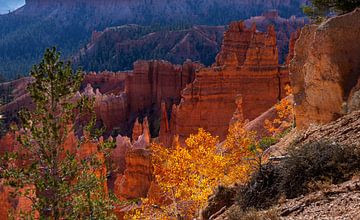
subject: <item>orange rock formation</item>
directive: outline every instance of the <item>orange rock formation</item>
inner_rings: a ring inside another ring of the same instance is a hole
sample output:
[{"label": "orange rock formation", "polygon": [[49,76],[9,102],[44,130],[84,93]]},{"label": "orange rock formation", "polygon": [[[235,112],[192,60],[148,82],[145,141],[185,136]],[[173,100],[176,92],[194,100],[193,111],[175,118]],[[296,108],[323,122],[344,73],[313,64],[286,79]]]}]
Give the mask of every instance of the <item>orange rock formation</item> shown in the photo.
[{"label": "orange rock formation", "polygon": [[[233,22],[224,36],[224,40],[222,48],[216,59],[216,63],[210,68],[202,68],[196,73],[194,82],[187,86],[182,92],[182,99],[179,105],[173,107],[168,130],[160,131],[162,138],[167,137],[175,134],[179,134],[180,138],[184,138],[193,133],[200,127],[204,128],[214,134],[223,137],[226,135],[229,123],[236,109],[236,97],[241,94],[242,100],[242,111],[243,119],[247,119],[252,120],[273,106],[279,99],[285,95],[283,89],[289,82],[287,69],[278,65],[278,52],[276,44],[276,33],[271,25],[266,33],[257,32],[255,24],[250,30],[246,28],[243,22]],[[163,113],[163,119],[166,114]],[[165,126],[166,122],[161,124]]]},{"label": "orange rock formation", "polygon": [[360,76],[360,8],[348,14],[330,19],[318,26],[316,25],[307,26],[302,30],[301,35],[295,46],[295,56],[291,64],[291,82],[293,89],[295,104],[296,123],[298,128],[307,128],[310,124],[317,123],[326,123],[338,118],[342,115],[360,108],[359,87],[356,86]]}]

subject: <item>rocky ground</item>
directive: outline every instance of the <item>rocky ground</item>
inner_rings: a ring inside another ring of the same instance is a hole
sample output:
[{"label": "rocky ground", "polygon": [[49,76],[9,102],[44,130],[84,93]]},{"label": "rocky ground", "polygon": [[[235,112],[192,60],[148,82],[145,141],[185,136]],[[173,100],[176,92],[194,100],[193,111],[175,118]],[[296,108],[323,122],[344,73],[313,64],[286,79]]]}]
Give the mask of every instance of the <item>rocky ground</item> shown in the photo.
[{"label": "rocky ground", "polygon": [[360,176],[356,176],[351,180],[342,184],[338,185],[323,186],[324,188],[318,191],[296,199],[289,200],[279,206],[277,209],[281,219],[329,219],[333,220],[337,219],[341,220],[360,219]]},{"label": "rocky ground", "polygon": [[[284,201],[279,205],[267,211],[254,212],[246,213],[246,215],[238,216],[239,220],[283,220],[316,220],[320,219],[325,220],[351,220],[360,219],[360,176],[356,176],[351,180],[338,185],[322,185],[320,190],[298,198]],[[226,212],[214,219],[218,220],[235,220],[235,217],[230,217],[235,211],[237,207],[233,206],[226,211]]]}]

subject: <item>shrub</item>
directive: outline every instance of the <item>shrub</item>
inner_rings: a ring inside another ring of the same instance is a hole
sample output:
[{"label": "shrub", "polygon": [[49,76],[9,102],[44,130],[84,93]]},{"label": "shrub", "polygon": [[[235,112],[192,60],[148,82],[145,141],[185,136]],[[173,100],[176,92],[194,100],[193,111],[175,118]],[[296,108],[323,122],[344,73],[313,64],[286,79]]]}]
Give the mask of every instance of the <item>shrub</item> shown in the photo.
[{"label": "shrub", "polygon": [[360,154],[359,149],[347,146],[341,146],[335,143],[321,142],[315,142],[296,147],[291,147],[288,152],[289,156],[281,163],[281,179],[280,190],[284,193],[287,198],[294,198],[309,191],[308,184],[320,181],[335,183],[336,184],[347,180],[352,176],[354,172],[358,171],[360,167]]},{"label": "shrub", "polygon": [[236,197],[236,202],[243,210],[247,210],[252,208],[259,209],[265,209],[270,207],[278,201],[280,195],[278,186],[279,178],[279,171],[278,166],[272,164],[268,164],[263,166],[256,172],[252,176],[249,182],[244,186],[239,186],[238,193]]},{"label": "shrub", "polygon": [[266,137],[262,138],[259,142],[259,145],[260,149],[264,151],[273,145],[277,143],[278,143],[279,140],[275,137]]},{"label": "shrub", "polygon": [[222,186],[219,186],[214,195],[209,198],[208,203],[208,204],[204,210],[202,211],[202,215],[204,219],[208,219],[214,214],[220,210],[224,207],[229,207],[234,203],[234,199],[236,192],[237,191],[233,188],[226,187]]},{"label": "shrub", "polygon": [[244,186],[240,186],[235,199],[239,207],[245,211],[253,208],[258,209],[265,209],[269,208],[277,203],[280,197],[284,196],[288,199],[294,198],[312,191],[318,189],[319,183],[323,184],[337,184],[350,179],[354,174],[360,170],[360,152],[358,148],[347,146],[342,146],[334,143],[324,142],[315,142],[307,144],[291,146],[286,158],[278,163],[269,163],[263,166],[253,174],[249,182]]}]

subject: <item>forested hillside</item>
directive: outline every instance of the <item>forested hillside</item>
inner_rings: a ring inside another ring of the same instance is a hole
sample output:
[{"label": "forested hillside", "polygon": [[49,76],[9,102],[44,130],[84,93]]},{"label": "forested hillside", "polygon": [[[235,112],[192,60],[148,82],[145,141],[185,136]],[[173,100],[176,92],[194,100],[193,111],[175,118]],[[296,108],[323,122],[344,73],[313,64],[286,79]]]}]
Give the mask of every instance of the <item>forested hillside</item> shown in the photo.
[{"label": "forested hillside", "polygon": [[13,78],[17,75],[27,73],[32,65],[38,61],[45,48],[52,46],[57,46],[66,58],[74,54],[90,40],[91,33],[96,30],[101,31],[107,27],[128,24],[136,24],[157,27],[186,26],[198,24],[205,25],[224,25],[234,20],[242,19],[261,14],[270,9],[278,9],[281,16],[286,17],[293,15],[298,15],[302,13],[300,7],[306,0],[287,0],[275,1],[259,0],[255,1],[245,0],[231,0],[227,1],[213,0],[173,0],[169,1],[163,0],[137,0],[133,1],[123,0],[105,0],[100,4],[94,0],[87,1],[83,0],[54,0],[27,0],[25,6],[9,14],[0,16],[0,72],[8,78]]}]

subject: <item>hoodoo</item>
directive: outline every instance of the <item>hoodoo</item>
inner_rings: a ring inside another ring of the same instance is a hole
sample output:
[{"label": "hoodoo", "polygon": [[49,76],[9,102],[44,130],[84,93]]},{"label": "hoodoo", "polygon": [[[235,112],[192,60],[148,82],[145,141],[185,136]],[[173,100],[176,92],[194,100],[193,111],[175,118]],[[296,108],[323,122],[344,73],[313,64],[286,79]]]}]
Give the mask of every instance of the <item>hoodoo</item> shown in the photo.
[{"label": "hoodoo", "polygon": [[[217,56],[215,64],[210,68],[202,68],[196,73],[194,82],[188,85],[182,92],[182,99],[179,105],[173,107],[170,122],[170,127],[168,131],[168,136],[178,134],[182,139],[195,132],[201,127],[214,134],[223,137],[226,135],[229,123],[236,109],[236,98],[241,94],[242,100],[242,105],[243,119],[247,119],[252,120],[271,107],[281,98],[285,95],[284,89],[285,85],[289,83],[288,70],[285,66],[280,66],[278,60],[278,51],[276,43],[276,33],[271,25],[266,33],[257,32],[255,24],[252,28],[246,28],[243,22],[235,22],[230,25],[229,30],[225,33],[222,47],[220,52]],[[162,134],[163,137],[167,135]]]}]

